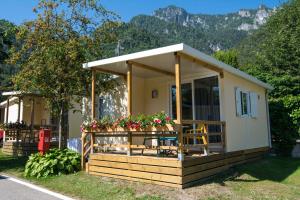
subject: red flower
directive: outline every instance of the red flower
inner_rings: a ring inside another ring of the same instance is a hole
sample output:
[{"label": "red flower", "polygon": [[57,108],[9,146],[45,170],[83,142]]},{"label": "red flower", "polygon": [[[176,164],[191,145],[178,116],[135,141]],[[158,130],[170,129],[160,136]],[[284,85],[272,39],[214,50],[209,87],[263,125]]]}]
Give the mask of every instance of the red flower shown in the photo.
[{"label": "red flower", "polygon": [[172,119],[168,116],[164,119],[166,119],[166,121],[170,121]]},{"label": "red flower", "polygon": [[155,120],[154,118],[154,122],[158,124],[162,123],[161,122],[161,120],[156,118]]},{"label": "red flower", "polygon": [[97,124],[93,124],[92,127],[94,129],[98,128],[97,127]]}]

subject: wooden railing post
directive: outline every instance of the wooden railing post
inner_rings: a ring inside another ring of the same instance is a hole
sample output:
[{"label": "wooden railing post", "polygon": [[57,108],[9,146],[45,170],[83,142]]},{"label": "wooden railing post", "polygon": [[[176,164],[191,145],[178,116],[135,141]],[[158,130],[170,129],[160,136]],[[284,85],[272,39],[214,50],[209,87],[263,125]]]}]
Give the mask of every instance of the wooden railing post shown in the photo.
[{"label": "wooden railing post", "polygon": [[222,137],[223,150],[225,154],[227,152],[226,147],[226,123],[224,123],[226,122],[222,123],[221,128],[222,134],[221,138]]},{"label": "wooden railing post", "polygon": [[175,55],[175,74],[176,92],[176,104],[177,122],[179,126],[178,129],[178,159],[180,160],[184,160],[183,143],[183,138],[182,119],[182,102],[181,83],[181,70],[180,57],[176,52]]},{"label": "wooden railing post", "polygon": [[84,132],[82,132],[81,143],[81,152],[82,150],[81,159],[81,168],[84,169],[85,167],[85,149],[86,137],[86,133]]},{"label": "wooden railing post", "polygon": [[[127,104],[128,102],[127,107],[128,116],[131,116],[132,114],[132,64],[128,62],[127,63],[127,91],[128,93]],[[131,147],[132,143],[132,133],[130,132],[128,132],[128,147],[127,154],[128,156],[132,155],[132,151]]]}]

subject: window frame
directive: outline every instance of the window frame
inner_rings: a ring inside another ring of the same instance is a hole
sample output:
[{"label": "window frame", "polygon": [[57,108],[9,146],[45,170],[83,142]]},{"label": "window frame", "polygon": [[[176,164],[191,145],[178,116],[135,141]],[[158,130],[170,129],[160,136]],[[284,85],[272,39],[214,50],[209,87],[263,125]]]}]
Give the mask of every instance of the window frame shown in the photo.
[{"label": "window frame", "polygon": [[[243,89],[239,87],[235,87],[235,103],[236,113],[236,117],[245,118],[249,118],[256,119],[258,116],[258,106],[259,94],[256,92],[251,91]],[[247,109],[245,113],[245,105],[247,105]]]},{"label": "window frame", "polygon": [[[250,109],[251,109],[250,106],[249,91],[241,90],[240,91],[240,105],[239,105],[241,108],[241,115],[239,116],[244,117],[249,117],[251,112]],[[244,113],[244,109],[245,107],[247,112]],[[244,100],[246,100],[245,104],[244,101]],[[245,99],[242,98],[246,97],[245,98]]]}]

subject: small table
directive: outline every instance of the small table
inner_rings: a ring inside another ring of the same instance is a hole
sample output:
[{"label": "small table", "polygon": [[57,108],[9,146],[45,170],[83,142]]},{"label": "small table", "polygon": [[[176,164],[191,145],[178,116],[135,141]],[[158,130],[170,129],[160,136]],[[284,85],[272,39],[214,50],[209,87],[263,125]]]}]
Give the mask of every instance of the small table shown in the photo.
[{"label": "small table", "polygon": [[[156,139],[157,141],[157,147],[161,146],[161,142],[169,141],[174,143],[172,144],[175,145],[177,141],[178,140],[177,135],[174,134],[174,137],[165,137],[157,136],[145,137],[143,143],[143,145],[145,145],[147,140],[151,140]],[[160,154],[160,150],[161,149],[157,148],[157,156],[161,155]],[[164,154],[168,155],[167,151],[173,151],[171,150],[163,150]],[[142,149],[142,156],[144,152],[144,149]]]}]

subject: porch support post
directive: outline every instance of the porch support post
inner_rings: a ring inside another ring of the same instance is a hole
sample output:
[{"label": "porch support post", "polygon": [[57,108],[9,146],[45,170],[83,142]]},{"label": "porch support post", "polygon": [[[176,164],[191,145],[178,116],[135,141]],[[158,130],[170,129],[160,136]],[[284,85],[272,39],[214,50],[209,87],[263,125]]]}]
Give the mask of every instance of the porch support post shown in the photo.
[{"label": "porch support post", "polygon": [[184,160],[183,145],[183,139],[182,120],[182,102],[181,83],[181,70],[180,57],[179,55],[175,53],[175,74],[176,92],[176,106],[177,122],[179,126],[178,129],[178,159],[180,160]]},{"label": "porch support post", "polygon": [[32,100],[31,105],[31,132],[33,130],[34,126],[34,119],[35,105],[35,100],[33,96],[32,98],[31,102]]},{"label": "porch support post", "polygon": [[91,96],[91,100],[92,106],[91,115],[92,119],[95,119],[96,116],[95,111],[95,73],[96,73],[94,69],[92,69],[92,83]]},{"label": "porch support post", "polygon": [[[92,103],[92,119],[95,119],[96,118],[95,105],[95,80],[96,72],[93,68],[92,71],[92,89],[91,93]],[[90,133],[91,139],[90,146],[91,144],[91,153],[94,153],[94,149],[95,137],[94,133]]]},{"label": "porch support post", "polygon": [[18,109],[17,122],[20,122],[20,117],[21,103],[21,97],[18,97]]},{"label": "porch support post", "polygon": [[7,98],[6,111],[6,118],[5,122],[8,123],[9,111],[9,97]]},{"label": "porch support post", "polygon": [[127,110],[128,116],[132,115],[132,65],[131,63],[127,63],[127,83],[128,97],[127,102],[128,100],[127,104],[128,102],[127,106]]},{"label": "porch support post", "polygon": [[[128,116],[131,116],[132,114],[132,64],[128,62],[127,63],[127,90],[128,94],[127,103],[128,103],[127,108],[127,112]],[[131,147],[132,143],[132,132],[128,132],[128,149],[127,154],[128,156],[132,155],[132,151]]]}]

